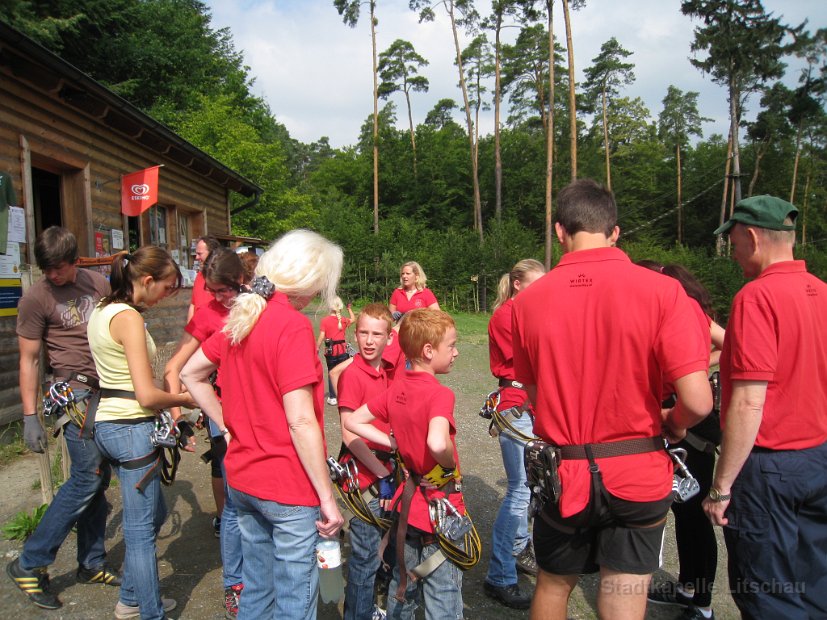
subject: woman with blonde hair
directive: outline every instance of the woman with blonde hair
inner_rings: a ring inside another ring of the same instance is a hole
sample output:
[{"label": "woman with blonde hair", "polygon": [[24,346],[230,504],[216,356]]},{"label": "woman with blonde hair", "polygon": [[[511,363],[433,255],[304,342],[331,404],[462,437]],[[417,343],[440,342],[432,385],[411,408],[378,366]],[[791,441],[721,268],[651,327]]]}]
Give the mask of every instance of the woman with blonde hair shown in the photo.
[{"label": "woman with blonde hair", "polygon": [[537,569],[528,529],[528,510],[529,496],[523,459],[526,437],[533,437],[533,413],[530,408],[527,394],[522,385],[516,382],[513,367],[512,328],[513,299],[521,291],[545,274],[545,268],[538,260],[524,258],[500,279],[497,297],[488,329],[490,366],[492,373],[498,380],[498,412],[522,437],[518,436],[507,430],[500,432],[498,437],[507,479],[507,490],[494,524],[492,536],[492,554],[484,586],[485,593],[505,606],[520,609],[528,609],[531,602],[531,594],[519,590],[517,570],[536,575]]},{"label": "woman with blonde hair", "polygon": [[156,557],[156,536],[166,517],[166,508],[161,490],[157,456],[159,448],[152,441],[158,410],[169,407],[195,406],[188,394],[168,393],[155,386],[151,364],[156,352],[154,341],[145,326],[142,310],[153,306],[181,287],[182,277],[177,265],[167,251],[155,246],[145,246],[113,263],[111,277],[112,293],[103,299],[92,313],[86,330],[100,381],[100,398],[95,415],[95,440],[102,454],[112,463],[119,479],[123,504],[123,528],[125,547],[124,576],[115,613],[116,618],[140,617],[146,620],[162,619],[177,604],[171,599],[161,599]]},{"label": "woman with blonde hair", "polygon": [[389,303],[389,308],[395,321],[407,312],[414,309],[423,308],[439,309],[439,304],[433,292],[426,288],[427,278],[421,266],[416,261],[408,261],[401,266],[400,273],[400,286],[394,290]]},{"label": "woman with blonde hair", "polygon": [[316,344],[317,348],[325,343],[324,355],[328,371],[328,392],[327,403],[332,406],[337,405],[336,393],[329,371],[350,358],[347,348],[346,329],[356,320],[350,304],[347,305],[349,317],[342,317],[342,312],[344,305],[340,297],[335,296],[330,305],[330,314],[320,321],[319,332]]},{"label": "woman with blonde hair", "polygon": [[[344,260],[340,247],[309,230],[294,230],[281,237],[260,258],[249,293],[242,293],[235,300],[224,329],[208,338],[182,369],[182,379],[203,411],[213,420],[226,424],[220,429],[229,443],[224,462],[230,498],[236,507],[242,539],[244,593],[240,599],[239,618],[312,618],[317,615],[318,579],[314,551],[319,536],[334,537],[343,523],[328,473],[323,428],[323,379],[311,323],[300,311],[318,294],[326,304],[334,297]],[[218,368],[222,396],[219,403],[208,377]]]}]

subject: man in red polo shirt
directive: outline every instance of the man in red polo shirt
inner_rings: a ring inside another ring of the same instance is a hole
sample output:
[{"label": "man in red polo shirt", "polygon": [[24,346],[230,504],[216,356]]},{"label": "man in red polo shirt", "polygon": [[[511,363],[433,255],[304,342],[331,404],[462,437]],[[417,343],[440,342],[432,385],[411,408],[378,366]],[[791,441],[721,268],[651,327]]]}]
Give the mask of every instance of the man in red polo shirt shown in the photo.
[{"label": "man in red polo shirt", "polygon": [[[562,450],[559,468],[562,493],[557,503],[547,502],[533,526],[535,553],[540,570],[531,610],[532,620],[565,618],[568,599],[581,574],[600,571],[598,615],[608,618],[643,618],[648,582],[658,563],[662,534],[672,496],[673,464],[663,448],[661,433],[676,441],[713,408],[707,377],[709,338],[694,316],[692,305],[677,281],[632,264],[626,254],[614,247],[619,235],[616,205],[612,194],[592,180],[579,179],[559,193],[556,233],[566,252],[558,265],[515,299],[513,321],[514,368],[516,379],[525,385],[535,408],[535,434]],[[659,402],[663,380],[673,383],[679,398],[676,407],[662,414]]]},{"label": "man in red polo shirt", "polygon": [[703,507],[714,523],[723,526],[728,552],[730,587],[743,618],[827,618],[827,434],[827,284],[807,272],[805,262],[793,260],[796,208],[786,201],[769,196],[758,196],[739,201],[730,220],[714,233],[729,233],[734,256],[749,281],[733,299],[721,360],[723,441],[713,483]]}]

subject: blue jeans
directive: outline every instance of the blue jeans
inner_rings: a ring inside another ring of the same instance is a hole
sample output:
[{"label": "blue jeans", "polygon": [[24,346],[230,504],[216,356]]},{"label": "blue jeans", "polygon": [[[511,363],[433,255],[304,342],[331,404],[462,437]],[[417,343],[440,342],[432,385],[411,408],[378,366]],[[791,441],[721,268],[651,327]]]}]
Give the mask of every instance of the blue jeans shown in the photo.
[{"label": "blue jeans", "polygon": [[[345,591],[344,612],[344,620],[370,620],[374,609],[374,583],[380,563],[378,552],[379,546],[383,532],[377,527],[355,517],[350,520],[350,537],[351,553],[347,566],[347,583]],[[375,515],[380,516],[381,512],[378,499],[374,498],[369,502],[368,506]]]},{"label": "blue jeans", "polygon": [[[400,567],[395,566],[388,596],[387,618],[395,620],[413,620],[416,609],[420,603],[424,604],[426,620],[461,620],[463,616],[462,583],[462,571],[454,564],[447,559],[434,571],[422,579],[415,581],[408,579],[405,595],[406,603],[400,603],[395,597],[399,581]],[[405,544],[405,556],[406,566],[409,571],[438,551],[440,547],[436,543],[424,546],[408,539]]]},{"label": "blue jeans", "polygon": [[268,618],[280,620],[305,620],[316,617],[319,584],[315,550],[319,538],[315,523],[320,517],[319,507],[293,506],[257,498],[229,486],[229,496],[236,507],[242,540],[244,592],[240,599],[238,620],[260,620]]},{"label": "blue jeans", "polygon": [[152,467],[152,463],[138,469],[126,469],[121,464],[142,457],[154,451],[149,435],[155,427],[154,420],[134,424],[121,424],[109,422],[97,422],[95,426],[95,439],[104,456],[119,464],[115,465],[115,471],[120,481],[123,506],[123,533],[125,545],[125,555],[123,581],[120,592],[120,602],[130,606],[140,606],[140,616],[142,620],[158,620],[165,617],[161,602],[156,556],[156,536],[166,517],[166,509],[158,473],[154,474],[142,492],[135,487]]},{"label": "blue jeans", "polygon": [[[524,463],[524,441],[506,433],[500,433],[498,437],[507,478],[507,490],[493,526],[492,541],[492,553],[486,581],[494,586],[503,587],[518,583],[515,555],[520,553],[529,542],[528,523],[528,506],[530,498],[530,492],[527,485]],[[526,411],[518,420],[509,416],[509,420],[514,428],[529,436],[533,435],[533,424],[530,416]]]},{"label": "blue jeans", "polygon": [[332,398],[336,398],[336,393],[334,390],[332,382],[329,375],[330,371],[331,370],[343,362],[349,359],[350,356],[346,353],[335,356],[325,356],[326,363],[328,371],[328,396]]},{"label": "blue jeans", "polygon": [[222,457],[221,469],[223,474],[225,499],[224,507],[221,517],[220,544],[223,569],[223,580],[224,588],[243,583],[242,568],[243,559],[242,552],[241,534],[238,522],[238,515],[230,493]]},{"label": "blue jeans", "polygon": [[26,541],[20,559],[20,565],[27,570],[52,564],[60,547],[73,527],[77,523],[77,563],[86,568],[97,568],[103,565],[106,555],[104,543],[106,520],[109,506],[104,495],[111,478],[111,468],[103,459],[94,439],[80,439],[80,428],[73,423],[68,423],[62,428],[71,460],[69,479],[61,486],[35,531]]}]

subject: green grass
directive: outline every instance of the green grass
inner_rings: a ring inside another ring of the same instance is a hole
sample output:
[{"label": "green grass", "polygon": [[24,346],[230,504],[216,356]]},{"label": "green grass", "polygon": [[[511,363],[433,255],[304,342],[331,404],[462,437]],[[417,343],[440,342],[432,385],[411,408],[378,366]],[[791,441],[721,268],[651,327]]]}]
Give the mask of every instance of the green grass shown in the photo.
[{"label": "green grass", "polygon": [[19,456],[25,453],[27,449],[23,440],[22,433],[22,425],[19,421],[6,426],[0,430],[0,467],[11,462]]},{"label": "green grass", "polygon": [[48,507],[48,504],[43,504],[29,513],[22,511],[2,526],[2,535],[8,540],[17,540],[24,541],[34,532]]},{"label": "green grass", "polygon": [[484,313],[451,313],[452,318],[456,321],[459,343],[484,344],[488,341],[487,329],[490,318],[490,314]]}]

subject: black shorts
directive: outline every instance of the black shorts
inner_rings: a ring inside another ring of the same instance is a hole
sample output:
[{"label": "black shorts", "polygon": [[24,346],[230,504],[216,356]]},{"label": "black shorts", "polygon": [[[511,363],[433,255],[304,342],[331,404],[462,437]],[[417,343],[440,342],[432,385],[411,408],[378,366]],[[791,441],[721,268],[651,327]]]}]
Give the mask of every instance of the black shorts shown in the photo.
[{"label": "black shorts", "polygon": [[227,445],[226,440],[223,435],[212,437],[210,437],[211,450],[212,456],[210,461],[212,478],[223,478],[222,464],[227,450]]},{"label": "black shorts", "polygon": [[593,488],[591,501],[584,511],[567,518],[561,518],[557,504],[549,504],[534,521],[533,538],[537,563],[544,571],[558,575],[577,575],[597,572],[602,566],[625,574],[650,574],[658,567],[666,516],[673,501],[673,492],[661,500],[649,502],[632,502],[612,496],[598,481],[597,489]]}]

